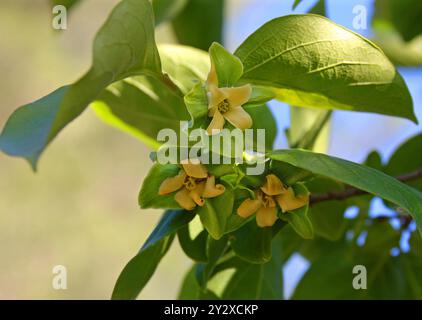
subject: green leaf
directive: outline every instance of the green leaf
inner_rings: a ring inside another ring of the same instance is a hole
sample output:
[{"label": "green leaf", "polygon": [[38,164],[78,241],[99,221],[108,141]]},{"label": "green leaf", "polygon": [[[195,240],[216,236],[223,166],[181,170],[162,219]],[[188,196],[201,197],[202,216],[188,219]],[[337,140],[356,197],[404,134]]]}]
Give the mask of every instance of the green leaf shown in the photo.
[{"label": "green leaf", "polygon": [[117,5],[95,38],[94,42],[92,67],[83,77],[72,85],[61,88],[40,100],[22,107],[14,112],[7,123],[0,137],[0,149],[8,155],[25,157],[34,168],[40,155],[48,144],[65,126],[79,115],[97,96],[104,88],[114,82],[133,75],[144,74],[159,75],[161,71],[161,65],[154,39],[154,28],[152,7],[148,0],[124,0]]},{"label": "green leaf", "polygon": [[[399,146],[390,159],[384,170],[388,174],[393,176],[397,176],[410,173],[418,170],[422,170],[422,160],[420,156],[414,156],[419,154],[422,149],[422,133],[411,138],[400,146]],[[416,189],[422,190],[422,177],[413,181],[405,182]]]},{"label": "green leaf", "polygon": [[152,3],[154,11],[155,21],[156,25],[171,20],[177,16],[184,8],[188,2],[188,0],[152,0]]},{"label": "green leaf", "polygon": [[382,23],[374,23],[372,28],[375,35],[373,41],[380,46],[388,57],[395,65],[404,66],[422,66],[422,36],[418,36],[411,41],[407,42],[403,40],[398,32],[381,22]]},{"label": "green leaf", "polygon": [[422,33],[422,25],[420,22],[422,15],[422,3],[417,0],[403,0],[399,1],[395,0],[377,0],[375,3],[375,13],[373,23],[379,23],[379,21],[386,21],[399,32],[405,41],[410,41]]},{"label": "green leaf", "polygon": [[364,163],[365,165],[380,171],[384,171],[381,155],[376,151],[373,151],[369,153]]},{"label": "green leaf", "polygon": [[325,153],[328,149],[329,143],[330,123],[332,111],[328,110],[308,109],[291,106],[290,111],[291,126],[289,132],[289,143],[292,148],[300,148],[309,149],[316,152]]},{"label": "green leaf", "polygon": [[161,61],[163,68],[163,72],[168,74],[171,80],[179,87],[183,94],[187,94],[198,82],[205,82],[205,81],[210,70],[210,60],[208,52],[190,47],[177,45],[162,44],[157,47],[160,53]]},{"label": "green leaf", "polygon": [[416,122],[411,95],[404,81],[380,49],[367,39],[340,26],[321,16],[309,15],[291,15],[277,18],[267,23],[252,34],[235,52],[244,65],[244,72],[240,81],[274,88],[277,98],[292,105],[303,107],[313,107],[327,109],[337,109],[370,112],[407,118]]},{"label": "green leaf", "polygon": [[[400,233],[387,223],[374,222],[367,230],[368,234],[365,243],[362,247],[357,247],[352,243],[343,241],[337,249],[327,251],[316,258],[300,282],[293,295],[293,299],[391,299],[406,298],[408,291],[406,287],[406,276],[398,262],[405,256],[397,258],[390,255],[391,248],[398,244]],[[352,285],[354,276],[353,269],[356,265],[364,265],[367,271],[367,290],[355,290]]]},{"label": "green leaf", "polygon": [[[320,236],[332,241],[335,241],[339,239],[343,236],[347,223],[346,219],[343,217],[348,205],[347,201],[332,200],[334,201],[326,201],[314,204],[310,206],[309,217],[316,235]],[[314,179],[306,184],[311,193],[323,193],[337,191],[341,191],[345,188],[343,184],[327,178],[317,177],[319,178]]]},{"label": "green leaf", "polygon": [[188,111],[192,119],[194,127],[198,127],[206,122],[208,118],[208,102],[205,87],[200,83],[196,84],[190,92],[184,97],[184,101],[186,105]]},{"label": "green leaf", "polygon": [[164,45],[162,44],[158,47],[162,63],[163,72],[167,73],[171,79],[181,90],[186,95],[197,83],[205,81],[210,70],[210,59],[208,53],[205,51],[186,46],[176,45]]},{"label": "green leaf", "polygon": [[295,10],[298,5],[303,1],[301,0],[295,0],[295,3],[294,1],[292,9]]},{"label": "green leaf", "polygon": [[233,250],[237,256],[251,263],[256,263],[261,264],[267,262],[271,259],[271,243],[273,236],[272,228],[261,228],[257,226],[255,219],[253,219],[247,223],[232,234],[230,236],[230,243]]},{"label": "green leaf", "polygon": [[194,265],[187,273],[184,278],[180,291],[179,290],[178,300],[195,300],[199,298],[200,288],[197,281],[196,276],[196,265]]},{"label": "green leaf", "polygon": [[217,240],[221,238],[226,231],[227,222],[228,216],[232,213],[234,200],[233,192],[226,186],[226,190],[223,194],[219,196],[214,198],[206,199],[204,206],[199,208],[197,212],[199,214],[201,221],[206,229],[213,238]]},{"label": "green leaf", "polygon": [[151,234],[137,255],[129,261],[121,273],[115,285],[112,296],[113,300],[128,299],[135,299],[152,276],[160,261],[168,250],[174,238],[174,235],[177,230],[187,224],[194,216],[186,211],[167,211],[163,216],[157,226]]},{"label": "green leaf", "polygon": [[232,299],[239,300],[244,299],[248,300],[253,299],[265,299],[269,300],[278,299],[283,299],[283,285],[282,260],[279,254],[281,249],[277,240],[272,249],[273,251],[272,258],[269,262],[261,264],[252,264],[238,258],[234,257],[216,266],[214,274],[207,285],[207,289],[220,299]]},{"label": "green leaf", "polygon": [[173,21],[173,27],[177,38],[181,44],[187,45],[199,48],[207,51],[212,42],[216,41],[221,43],[223,32],[224,0],[190,0],[183,10]]},{"label": "green leaf", "polygon": [[[249,113],[249,114],[253,120],[253,126],[249,129],[253,130],[254,135],[254,139],[256,139],[258,129],[265,129],[265,150],[272,150],[274,145],[277,134],[277,124],[273,115],[269,107],[265,105],[255,106],[247,105],[243,106],[244,110]],[[256,141],[252,141],[252,145],[256,146]]]},{"label": "green leaf", "polygon": [[212,237],[208,237],[207,242],[206,248],[207,258],[207,262],[198,266],[197,272],[197,276],[198,282],[202,288],[205,288],[208,280],[220,258],[225,254],[228,247],[228,238],[224,237],[218,240],[214,240]]},{"label": "green leaf", "polygon": [[395,204],[407,211],[415,220],[420,230],[422,230],[422,193],[383,173],[371,168],[338,158],[303,150],[277,150],[268,155],[274,160],[285,162],[298,167],[329,178],[336,180],[378,196]]},{"label": "green leaf", "polygon": [[91,104],[97,116],[106,123],[122,130],[138,138],[154,148],[158,148],[159,144],[156,140],[159,130],[169,128],[179,133],[180,127],[179,122],[189,120],[189,115],[187,111],[182,98],[175,91],[168,88],[163,82],[151,77],[137,76],[114,83],[101,93],[95,102]]},{"label": "green leaf", "polygon": [[139,204],[143,209],[150,208],[181,208],[178,204],[174,199],[174,193],[167,195],[159,195],[159,188],[161,184],[165,179],[169,177],[173,177],[177,175],[181,169],[178,165],[169,164],[163,165],[156,163],[150,170],[148,174],[144,180],[139,194],[138,200]]},{"label": "green leaf", "polygon": [[252,86],[252,92],[249,100],[247,103],[243,105],[244,108],[248,106],[260,106],[265,103],[276,98],[274,91],[268,88],[260,86]]},{"label": "green leaf", "polygon": [[200,221],[199,216],[196,216],[188,225],[181,228],[178,232],[178,236],[179,242],[183,250],[187,256],[195,261],[202,262],[207,262],[207,254],[206,249],[208,237],[208,233],[203,227]]},{"label": "green leaf", "polygon": [[326,5],[325,0],[318,0],[316,4],[309,10],[309,13],[316,14],[324,16],[328,15],[326,13]]},{"label": "green leaf", "polygon": [[232,87],[239,79],[242,75],[243,71],[243,67],[242,63],[239,58],[233,55],[226,50],[223,46],[216,42],[214,42],[209,49],[209,53],[212,60],[214,64],[216,70],[218,81],[218,87]]},{"label": "green leaf", "polygon": [[298,182],[308,181],[314,177],[313,172],[299,168],[284,162],[276,161],[271,161],[270,167],[270,171],[274,173],[278,177],[280,178],[283,183],[288,185],[292,185]]}]

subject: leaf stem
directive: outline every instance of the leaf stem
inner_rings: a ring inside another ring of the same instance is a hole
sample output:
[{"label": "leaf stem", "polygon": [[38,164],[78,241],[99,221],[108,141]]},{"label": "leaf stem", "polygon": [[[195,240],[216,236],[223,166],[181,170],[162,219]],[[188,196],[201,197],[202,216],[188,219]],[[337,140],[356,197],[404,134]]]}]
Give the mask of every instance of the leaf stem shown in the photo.
[{"label": "leaf stem", "polygon": [[291,145],[291,149],[292,148],[312,149],[321,132],[326,125],[330,119],[332,114],[332,110],[324,110],[315,121],[312,125],[310,129],[296,142]]},{"label": "leaf stem", "polygon": [[[311,195],[310,204],[313,205],[320,202],[334,200],[344,200],[349,198],[368,194],[368,192],[352,187],[348,187],[342,191],[333,191],[325,193]],[[407,182],[416,180],[422,178],[422,167],[412,172],[401,175],[396,177],[396,179],[402,182]]]}]

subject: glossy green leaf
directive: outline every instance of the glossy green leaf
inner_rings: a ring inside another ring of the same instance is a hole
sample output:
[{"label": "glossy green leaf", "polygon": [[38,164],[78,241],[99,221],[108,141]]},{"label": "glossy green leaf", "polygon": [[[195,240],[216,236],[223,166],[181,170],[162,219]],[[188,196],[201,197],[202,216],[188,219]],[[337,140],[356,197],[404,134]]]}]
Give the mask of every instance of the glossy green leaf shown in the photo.
[{"label": "glossy green leaf", "polygon": [[277,18],[267,23],[252,34],[235,52],[244,65],[244,73],[240,82],[273,87],[279,99],[295,106],[372,112],[406,118],[416,121],[413,109],[412,99],[404,81],[380,49],[368,40],[340,26],[321,16],[309,15],[291,15]]},{"label": "glossy green leaf", "polygon": [[404,66],[422,66],[422,36],[418,36],[411,41],[405,42],[397,31],[381,22],[381,23],[373,23],[373,31],[375,35],[373,41],[380,46],[388,57],[395,65]]},{"label": "glossy green leaf", "polygon": [[184,98],[185,103],[188,111],[192,119],[194,128],[199,127],[204,124],[208,124],[208,101],[205,88],[200,82],[192,88],[192,89]]},{"label": "glossy green leaf", "polygon": [[[261,129],[265,129],[265,150],[272,150],[276,139],[277,133],[277,124],[275,119],[269,107],[266,104],[257,106],[247,105],[243,106],[244,110],[249,113],[249,114],[253,120],[253,124],[250,129],[254,130],[254,138],[256,140],[257,131],[255,130]],[[254,140],[250,144],[256,146],[256,141]]]},{"label": "glossy green leaf", "polygon": [[267,262],[271,259],[271,243],[273,236],[272,228],[259,228],[254,218],[251,221],[247,223],[232,234],[230,236],[230,243],[233,250],[237,256],[251,263],[256,263],[261,264]]},{"label": "glossy green leaf", "polygon": [[[385,167],[385,172],[390,175],[395,176],[406,174],[417,171],[422,169],[422,157],[416,155],[420,154],[422,147],[422,134],[420,134],[411,138],[400,146],[396,150]],[[416,189],[422,190],[422,177],[413,181],[405,182]]]},{"label": "glossy green leaf", "polygon": [[378,196],[393,203],[407,211],[415,220],[420,230],[422,230],[422,193],[383,173],[371,168],[338,158],[303,150],[277,150],[268,155],[274,160],[285,162],[298,167],[312,172],[344,183]]},{"label": "glossy green leaf", "polygon": [[[387,223],[375,222],[368,230],[368,234],[365,243],[362,247],[358,247],[349,242],[345,242],[337,249],[328,251],[324,254],[320,254],[305,274],[295,291],[293,298],[298,299],[395,299],[406,296],[410,293],[407,287],[407,281],[413,281],[409,277],[406,281],[407,276],[402,267],[402,259],[408,260],[406,256],[394,257],[390,255],[391,248],[399,243],[399,233]],[[353,279],[356,275],[352,271],[356,265],[366,266],[367,274],[367,290],[357,290],[353,288]]]},{"label": "glossy green leaf", "polygon": [[7,123],[0,137],[0,149],[7,154],[26,158],[34,168],[40,155],[47,145],[65,126],[79,115],[105,87],[118,80],[137,74],[144,74],[159,75],[161,71],[161,65],[154,39],[154,28],[152,7],[148,0],[124,0],[117,5],[95,38],[94,42],[92,67],[83,77],[72,85],[61,88],[40,100],[22,107],[14,112]]},{"label": "glossy green leaf", "polygon": [[224,237],[218,240],[216,240],[209,236],[207,240],[206,248],[207,258],[207,263],[198,265],[197,274],[196,274],[199,284],[201,288],[205,288],[210,276],[211,276],[218,262],[226,252],[228,248],[228,238]]},{"label": "glossy green leaf", "polygon": [[154,149],[158,148],[159,144],[156,140],[158,132],[164,128],[170,128],[179,132],[179,121],[190,119],[189,115],[181,95],[200,81],[204,81],[209,68],[209,58],[206,52],[189,47],[174,45],[160,45],[159,50],[163,72],[167,75],[158,79],[151,77],[143,76],[131,77],[110,85],[91,105],[98,117],[106,123],[136,137]]},{"label": "glossy green leaf", "polygon": [[297,182],[301,182],[309,180],[313,178],[314,176],[312,172],[301,168],[296,167],[287,163],[278,161],[271,161],[270,167],[270,171],[276,175],[283,183],[288,185],[292,185]]},{"label": "glossy green leaf", "polygon": [[[328,201],[312,204],[309,209],[309,218],[315,231],[316,235],[320,236],[332,241],[336,241],[344,234],[347,223],[344,217],[344,213],[348,206],[347,201],[342,201],[334,200],[332,201]],[[323,193],[344,190],[344,185],[336,181],[329,179],[319,177],[307,183],[306,185],[311,193]]]},{"label": "glossy green leaf", "polygon": [[161,59],[163,72],[168,74],[172,81],[179,87],[183,94],[187,94],[197,83],[205,81],[210,70],[210,59],[208,53],[205,51],[186,46],[178,45],[164,45],[162,44],[158,46]]},{"label": "glossy green leaf", "polygon": [[324,0],[318,0],[314,6],[309,10],[309,13],[318,14],[318,15],[327,16],[326,11],[326,1]]},{"label": "glossy green leaf", "polygon": [[234,85],[242,75],[243,71],[243,67],[242,63],[239,58],[233,55],[226,50],[223,46],[216,42],[214,42],[209,49],[209,53],[212,60],[214,64],[217,75],[218,83],[218,87],[230,87]]},{"label": "glossy green leaf", "polygon": [[409,41],[422,33],[422,25],[420,20],[422,16],[422,3],[418,0],[377,0],[375,3],[375,8],[374,23],[377,23],[379,20],[388,22],[397,30],[405,41]]},{"label": "glossy green leaf", "polygon": [[205,50],[207,50],[213,41],[222,43],[224,7],[225,1],[223,0],[189,0],[183,11],[174,19],[172,24],[178,41],[182,44],[191,46]]},{"label": "glossy green leaf", "polygon": [[211,236],[215,239],[220,239],[226,231],[227,222],[228,216],[232,213],[234,200],[233,192],[226,186],[226,190],[223,194],[219,196],[214,198],[206,199],[204,206],[199,208],[197,211],[204,226]]},{"label": "glossy green leaf", "polygon": [[199,298],[200,288],[196,278],[196,265],[194,265],[186,274],[182,283],[178,296],[178,300],[195,300]]},{"label": "glossy green leaf", "polygon": [[174,18],[183,10],[185,6],[188,2],[188,0],[152,0],[152,3],[154,11],[155,21],[156,25],[157,25],[163,22],[170,21]]},{"label": "glossy green leaf", "polygon": [[135,299],[152,276],[160,261],[166,253],[169,248],[178,229],[184,226],[193,218],[193,214],[183,211],[167,211],[164,215],[139,252],[135,257],[130,260],[121,273],[115,285],[112,296],[113,300],[128,299]]},{"label": "glossy green leaf", "polygon": [[304,0],[295,0],[293,4],[292,10],[293,8],[293,10],[297,8],[296,7]]},{"label": "glossy green leaf", "polygon": [[163,165],[156,163],[150,170],[148,174],[143,181],[143,183],[139,195],[138,200],[139,204],[143,209],[148,208],[170,208],[168,209],[181,208],[178,204],[174,199],[174,193],[167,195],[159,195],[159,188],[161,184],[165,179],[169,177],[173,177],[177,175],[181,169],[178,165],[169,164]]},{"label": "glossy green leaf", "polygon": [[173,90],[169,89],[163,82],[151,77],[139,76],[130,78],[114,83],[101,93],[95,102],[91,104],[97,116],[109,125],[116,127],[138,138],[154,148],[158,148],[159,144],[156,140],[159,131],[163,129],[171,129],[178,133],[180,129],[180,121],[189,121],[189,115],[183,102],[183,98]]},{"label": "glossy green leaf", "polygon": [[373,151],[369,153],[364,163],[365,165],[380,171],[384,171],[381,155],[376,151]]},{"label": "glossy green leaf", "polygon": [[329,143],[331,112],[330,110],[323,110],[302,108],[291,106],[290,111],[290,120],[291,126],[288,132],[289,139],[289,143],[292,148],[302,148],[311,150],[317,152],[325,153],[328,149]]},{"label": "glossy green leaf", "polygon": [[252,264],[235,257],[228,260],[222,263],[216,267],[215,272],[213,276],[208,283],[207,289],[220,299],[230,299],[239,300],[244,299],[248,300],[255,299],[266,299],[268,300],[283,299],[283,285],[282,262],[281,255],[279,255],[281,249],[278,242],[274,242],[272,259],[269,262],[261,264]]},{"label": "glossy green leaf", "polygon": [[188,225],[181,228],[178,232],[178,236],[179,242],[183,250],[187,256],[195,261],[202,262],[207,262],[207,254],[206,250],[208,238],[208,233],[203,227],[200,221],[199,216],[196,216]]}]

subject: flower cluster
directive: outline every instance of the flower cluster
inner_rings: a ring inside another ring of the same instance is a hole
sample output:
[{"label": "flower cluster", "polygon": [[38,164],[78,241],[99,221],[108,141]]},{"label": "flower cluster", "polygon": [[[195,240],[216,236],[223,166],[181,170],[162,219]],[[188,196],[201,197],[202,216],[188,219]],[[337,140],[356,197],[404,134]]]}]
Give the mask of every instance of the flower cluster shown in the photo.
[{"label": "flower cluster", "polygon": [[300,195],[296,196],[292,187],[285,187],[279,178],[273,174],[266,175],[266,181],[264,185],[255,191],[255,199],[247,199],[243,201],[237,210],[238,215],[244,218],[247,218],[256,213],[256,219],[258,226],[263,227],[273,226],[277,219],[277,203],[283,212],[291,211],[299,208],[305,205],[309,202],[309,195]]},{"label": "flower cluster", "polygon": [[[208,103],[208,116],[212,118],[206,132],[211,135],[220,132],[223,128],[226,120],[236,127],[243,130],[252,127],[252,117],[241,107],[250,100],[252,89],[250,84],[238,87],[218,87],[218,77],[214,63],[211,58],[211,68],[206,83]],[[175,192],[174,200],[185,210],[193,210],[198,206],[204,206],[206,199],[221,196],[226,190],[222,184],[216,184],[216,178],[208,172],[204,165],[197,161],[190,160],[182,162],[180,171],[176,176],[165,179],[161,184],[158,191],[159,195],[167,195]],[[237,209],[237,214],[246,219],[256,213],[256,219],[258,227],[268,227],[274,225],[277,219],[278,206],[284,212],[292,211],[306,205],[309,201],[309,195],[296,195],[292,187],[285,186],[275,174],[268,174],[264,185],[254,191],[254,198],[244,200]]]},{"label": "flower cluster", "polygon": [[183,208],[187,210],[192,210],[197,206],[203,206],[206,198],[213,198],[219,196],[225,191],[225,187],[221,184],[215,184],[215,178],[213,175],[209,175],[205,167],[198,162],[188,161],[181,164],[182,168],[177,176],[165,179],[161,184],[159,190],[159,195],[166,195],[177,191],[175,198],[176,202]]}]

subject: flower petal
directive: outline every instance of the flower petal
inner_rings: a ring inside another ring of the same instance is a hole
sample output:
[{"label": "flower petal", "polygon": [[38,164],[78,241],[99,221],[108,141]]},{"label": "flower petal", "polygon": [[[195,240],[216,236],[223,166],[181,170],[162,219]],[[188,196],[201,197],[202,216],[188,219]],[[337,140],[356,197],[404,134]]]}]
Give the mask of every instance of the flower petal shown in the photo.
[{"label": "flower petal", "polygon": [[170,177],[164,180],[161,184],[159,188],[159,195],[165,195],[171,193],[180,189],[183,185],[184,181],[186,177],[186,173],[182,170],[181,170],[178,175],[174,176],[175,177]]},{"label": "flower petal", "polygon": [[248,84],[240,87],[220,88],[220,89],[226,96],[231,106],[240,106],[244,104],[249,101],[252,91],[252,87]]},{"label": "flower petal", "polygon": [[192,199],[189,195],[189,191],[185,188],[183,188],[175,194],[175,199],[176,201],[180,206],[186,210],[193,210],[196,206],[195,202]]},{"label": "flower petal", "polygon": [[265,194],[273,196],[274,195],[278,195],[284,193],[286,190],[281,181],[278,177],[273,174],[270,174],[266,176],[266,180],[265,184],[261,187],[261,189]]},{"label": "flower petal", "polygon": [[256,219],[258,227],[268,227],[273,226],[278,218],[277,215],[277,208],[275,207],[270,207],[264,208],[266,207],[261,207],[258,211],[256,215]]},{"label": "flower petal", "polygon": [[224,114],[224,117],[233,125],[238,128],[242,130],[249,128],[252,126],[252,119],[248,113],[242,108],[242,107],[239,106],[232,108]]},{"label": "flower petal", "polygon": [[189,196],[197,205],[202,206],[204,205],[205,201],[202,195],[205,188],[205,182],[202,182],[198,184],[197,185],[194,189],[189,192]]},{"label": "flower petal", "polygon": [[217,106],[224,100],[229,97],[219,88],[215,86],[209,86],[207,87],[208,93],[207,91],[208,103],[208,108],[210,109]]},{"label": "flower petal", "polygon": [[207,178],[208,176],[207,169],[200,163],[198,159],[190,159],[188,160],[183,160],[182,159],[181,164],[186,174],[191,177],[200,179]]},{"label": "flower petal", "polygon": [[207,78],[207,85],[209,86],[213,86],[218,87],[218,78],[215,66],[213,61],[211,58],[211,64],[210,71]]},{"label": "flower petal", "polygon": [[203,192],[202,195],[203,198],[211,198],[216,197],[220,195],[225,192],[225,187],[221,184],[215,184],[215,176],[209,176],[205,184],[205,187]]},{"label": "flower petal", "polygon": [[284,194],[282,194],[278,195],[276,199],[283,212],[291,211],[302,207],[308,203],[309,203],[309,195],[301,195],[296,197],[294,191],[291,187],[289,187]]},{"label": "flower petal", "polygon": [[243,218],[247,218],[249,217],[261,208],[262,204],[261,200],[255,199],[245,199],[240,205],[237,210],[237,214]]},{"label": "flower petal", "polygon": [[208,110],[208,117],[213,117],[216,111],[218,111],[218,107],[216,106],[212,107],[211,106]]},{"label": "flower petal", "polygon": [[222,114],[217,110],[214,114],[214,115],[207,129],[207,133],[210,135],[212,135],[220,132],[224,126],[225,120]]}]

